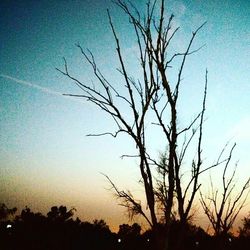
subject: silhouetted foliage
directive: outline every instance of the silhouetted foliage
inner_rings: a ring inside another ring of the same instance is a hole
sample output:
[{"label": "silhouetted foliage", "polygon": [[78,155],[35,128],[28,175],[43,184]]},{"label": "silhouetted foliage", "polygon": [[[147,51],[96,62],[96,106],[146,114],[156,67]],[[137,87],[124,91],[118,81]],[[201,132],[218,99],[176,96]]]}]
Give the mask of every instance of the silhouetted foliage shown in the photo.
[{"label": "silhouetted foliage", "polygon": [[240,227],[239,234],[241,236],[246,237],[250,237],[250,213],[248,216],[243,218],[243,227]]},{"label": "silhouetted foliage", "polygon": [[56,207],[58,206],[53,206],[52,208],[51,206],[51,211],[47,213],[48,220],[49,219],[53,221],[61,222],[69,220],[74,214],[74,210],[75,211],[77,210],[73,208],[68,211],[67,212],[67,208],[64,206]]},{"label": "silhouetted foliage", "polygon": [[238,245],[238,249],[241,249],[246,248],[247,245],[249,249],[250,243],[250,214],[249,212],[248,216],[243,218],[243,226],[239,228],[239,240],[237,241]]},{"label": "silhouetted foliage", "polygon": [[119,249],[140,249],[140,248],[142,241],[140,233],[141,231],[141,227],[139,224],[135,223],[133,225],[123,224],[119,226],[119,230],[117,234],[119,240],[120,245]]},{"label": "silhouetted foliage", "polygon": [[248,216],[244,217],[243,220],[243,226],[239,228],[239,235],[238,239],[235,243],[236,247],[238,247],[238,249],[249,249],[250,243],[250,214],[249,212]]},{"label": "silhouetted foliage", "polygon": [[79,218],[73,219],[75,209],[68,210],[66,206],[52,206],[46,217],[40,213],[33,213],[30,208],[27,207],[21,211],[21,214],[16,216],[14,220],[9,224],[11,222],[1,222],[0,241],[0,249],[12,250],[19,249],[51,249],[55,250],[84,249],[114,249],[116,238],[114,234],[110,230],[108,226],[104,220],[94,220],[93,223],[87,222],[82,222]]},{"label": "silhouetted foliage", "polygon": [[17,210],[17,208],[14,208],[16,207],[10,209],[10,208],[7,207],[4,203],[0,203],[0,221],[7,220],[9,217],[10,216],[15,214]]},{"label": "silhouetted foliage", "polygon": [[136,237],[140,235],[141,229],[140,225],[136,223],[135,223],[131,226],[127,224],[123,224],[119,226],[118,236],[122,238],[131,238]]},{"label": "silhouetted foliage", "polygon": [[[38,212],[33,212],[30,208],[26,207],[12,221],[6,220],[0,222],[0,250],[17,250],[21,249],[34,250],[75,250],[79,249],[90,250],[155,250],[154,237],[154,233],[151,229],[141,234],[141,226],[136,223],[131,225],[125,224],[120,224],[118,234],[110,232],[109,227],[103,219],[97,219],[92,222],[82,221],[79,218],[73,219],[75,209],[68,210],[66,206],[53,206],[46,216]],[[236,250],[241,249],[245,250],[249,249],[250,238],[249,231],[249,216],[244,218],[243,222],[243,226],[240,230],[239,237],[235,237],[229,234],[223,235],[218,243],[218,238],[207,234],[204,230],[189,223],[182,225],[180,220],[174,220],[171,222],[169,244],[170,249],[191,250],[195,249],[206,250],[216,249],[225,250]],[[158,224],[159,234],[164,233],[165,224]],[[180,245],[179,236],[180,232],[183,234],[182,241]]]}]

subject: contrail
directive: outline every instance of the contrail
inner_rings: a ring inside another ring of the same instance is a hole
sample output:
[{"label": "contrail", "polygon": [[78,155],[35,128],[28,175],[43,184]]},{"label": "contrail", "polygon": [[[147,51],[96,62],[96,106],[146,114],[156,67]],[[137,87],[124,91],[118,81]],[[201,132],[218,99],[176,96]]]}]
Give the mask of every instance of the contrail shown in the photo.
[{"label": "contrail", "polygon": [[7,79],[8,79],[22,85],[30,87],[38,90],[44,93],[56,96],[58,96],[73,100],[78,102],[83,103],[83,101],[77,98],[75,98],[68,96],[62,94],[62,93],[52,90],[48,88],[42,87],[34,83],[27,81],[16,78],[8,75],[2,74],[0,74],[0,77]]},{"label": "contrail", "polygon": [[11,76],[3,74],[0,74],[0,76],[6,79],[8,79],[20,84],[30,87],[34,88],[43,92],[46,93],[58,96],[63,96],[62,93],[54,91],[44,87],[42,87],[38,85],[27,81],[21,80]]}]

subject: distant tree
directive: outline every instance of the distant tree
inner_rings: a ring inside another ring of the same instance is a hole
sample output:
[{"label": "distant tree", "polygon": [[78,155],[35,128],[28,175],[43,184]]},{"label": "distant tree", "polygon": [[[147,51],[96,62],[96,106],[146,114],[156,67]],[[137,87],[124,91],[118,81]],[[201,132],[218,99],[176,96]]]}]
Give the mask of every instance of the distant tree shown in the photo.
[{"label": "distant tree", "polygon": [[87,240],[89,241],[90,245],[90,249],[103,249],[108,250],[115,246],[115,240],[106,222],[102,219],[95,219],[91,225],[90,224],[89,232],[92,232],[90,236]]},{"label": "distant tree", "polygon": [[0,249],[4,249],[8,250],[9,249],[13,249],[12,247],[12,243],[10,242],[13,229],[13,217],[17,210],[16,208],[9,208],[4,204],[6,203],[0,203]]},{"label": "distant tree", "polygon": [[23,221],[29,221],[33,219],[35,217],[43,217],[43,216],[40,212],[36,213],[32,212],[30,208],[26,206],[21,212],[20,216],[17,216],[17,219],[21,219]]},{"label": "distant tree", "polygon": [[248,216],[243,218],[243,227],[240,227],[239,230],[239,235],[242,237],[248,237],[250,240],[250,214],[248,214]]},{"label": "distant tree", "polygon": [[30,208],[26,206],[23,210],[22,208],[21,214],[16,216],[14,222],[13,226],[13,230],[10,241],[13,245],[11,249],[42,249],[46,248],[47,240],[45,236],[48,231],[47,223],[46,221],[46,217],[40,213],[38,211],[37,213],[33,212]]},{"label": "distant tree", "polygon": [[248,216],[244,217],[243,220],[243,226],[239,228],[239,235],[235,245],[236,245],[235,249],[243,249],[248,250],[250,245],[250,214],[249,212]]},{"label": "distant tree", "polygon": [[135,223],[133,225],[123,224],[119,226],[118,236],[122,238],[129,238],[133,237],[131,238],[138,237],[140,234],[141,230],[141,226],[139,224]]},{"label": "distant tree", "polygon": [[94,229],[95,228],[96,228],[107,231],[110,231],[109,227],[106,222],[102,219],[98,220],[96,218],[93,222]]},{"label": "distant tree", "polygon": [[3,221],[9,219],[9,216],[13,216],[16,213],[17,209],[16,207],[12,208],[8,208],[4,203],[0,203],[0,221]]},{"label": "distant tree", "polygon": [[140,225],[136,223],[132,224],[134,225],[123,224],[119,226],[119,230],[117,234],[119,242],[119,249],[129,249],[134,250],[141,249],[145,249],[145,245],[146,241],[142,239],[141,234],[140,236],[141,229]]},{"label": "distant tree", "polygon": [[109,227],[103,219],[95,220],[91,223],[86,221],[82,222],[79,218],[73,219],[72,218],[75,209],[68,210],[66,206],[53,206],[48,213],[48,216],[45,216],[39,212],[33,212],[27,205],[18,216],[17,214],[15,218],[10,224],[7,220],[0,223],[0,250],[16,250],[20,249],[33,250],[44,250],[48,249],[59,250],[86,249],[84,250],[117,250],[116,246],[117,240],[116,235],[110,231]]},{"label": "distant tree", "polygon": [[75,212],[76,210],[77,209],[73,208],[69,210],[68,211],[66,206],[62,206],[58,207],[57,206],[53,206],[49,212],[47,213],[47,217],[52,220],[55,221],[66,221],[70,219],[71,219],[74,214],[74,210]]}]

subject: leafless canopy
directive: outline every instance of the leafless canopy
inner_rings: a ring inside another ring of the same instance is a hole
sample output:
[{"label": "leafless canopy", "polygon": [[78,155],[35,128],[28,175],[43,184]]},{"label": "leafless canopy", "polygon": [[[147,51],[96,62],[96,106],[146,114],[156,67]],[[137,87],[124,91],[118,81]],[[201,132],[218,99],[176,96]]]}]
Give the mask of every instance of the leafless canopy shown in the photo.
[{"label": "leafless canopy", "polygon": [[250,178],[245,182],[239,191],[236,190],[235,176],[237,164],[232,174],[228,176],[228,169],[232,156],[233,151],[236,145],[235,143],[230,151],[229,156],[226,160],[222,176],[222,189],[215,188],[212,179],[210,178],[211,189],[211,193],[206,198],[200,191],[200,199],[202,207],[210,222],[213,228],[215,236],[218,236],[222,234],[227,234],[232,227],[239,213],[244,206],[246,202],[248,196],[249,190]]},{"label": "leafless canopy", "polygon": [[[122,205],[129,209],[131,215],[140,214],[145,218],[153,230],[157,228],[159,221],[157,208],[161,208],[164,215],[164,221],[167,233],[173,212],[174,204],[177,209],[178,219],[185,224],[191,215],[191,211],[196,194],[200,187],[199,175],[225,161],[219,159],[213,166],[203,166],[202,153],[202,144],[204,117],[206,107],[207,85],[207,70],[205,74],[203,97],[200,111],[189,124],[181,126],[178,119],[178,104],[180,88],[183,78],[183,74],[187,58],[203,47],[193,48],[193,43],[198,33],[203,27],[205,23],[200,26],[192,33],[184,51],[171,53],[169,49],[170,45],[174,45],[174,39],[180,27],[173,28],[173,22],[174,16],[166,17],[164,0],[154,1],[148,1],[146,5],[146,11],[143,16],[131,2],[118,0],[114,3],[128,16],[136,41],[139,57],[138,67],[141,71],[142,78],[136,80],[131,76],[126,65],[121,44],[109,11],[107,12],[110,26],[116,45],[116,51],[120,66],[118,70],[123,78],[123,83],[119,84],[110,82],[97,66],[94,56],[89,50],[85,51],[80,44],[76,45],[84,58],[89,64],[97,81],[95,86],[81,81],[71,74],[66,60],[64,58],[64,70],[58,69],[62,74],[69,78],[81,89],[82,93],[78,95],[68,95],[82,98],[94,104],[112,118],[117,127],[115,132],[108,131],[100,134],[92,134],[92,136],[109,135],[116,137],[121,133],[127,134],[132,140],[138,152],[136,156],[139,160],[139,170],[144,188],[149,215],[145,212],[140,202],[136,200],[130,192],[120,191],[114,183],[107,177]],[[162,134],[161,140],[165,143],[167,149],[161,161],[153,157],[148,150],[148,131],[145,127],[146,123],[159,128]],[[184,186],[182,179],[183,172],[182,168],[186,158],[188,158],[187,153],[191,143],[195,144],[195,156],[189,169],[190,177]],[[169,70],[175,63],[179,63],[175,80],[170,82],[169,77]],[[130,112],[129,116],[122,111],[125,105]],[[126,94],[120,90],[125,86]],[[160,170],[156,177],[156,169]]]}]

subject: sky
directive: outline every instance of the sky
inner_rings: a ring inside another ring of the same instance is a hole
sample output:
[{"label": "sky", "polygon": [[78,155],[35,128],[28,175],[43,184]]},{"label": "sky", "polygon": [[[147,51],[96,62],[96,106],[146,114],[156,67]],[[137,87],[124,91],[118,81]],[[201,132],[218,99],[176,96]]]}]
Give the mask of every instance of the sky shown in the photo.
[{"label": "sky", "polygon": [[[116,82],[118,62],[115,52],[115,44],[108,22],[106,9],[109,9],[120,41],[129,72],[138,74],[135,57],[136,41],[126,15],[111,1],[106,0],[58,1],[10,1],[0,2],[0,163],[0,201],[11,207],[16,206],[20,209],[27,205],[35,211],[47,212],[52,205],[64,205],[77,208],[77,216],[84,220],[91,220],[102,217],[115,230],[120,223],[127,222],[124,209],[119,206],[109,189],[109,185],[101,173],[105,173],[122,188],[131,190],[140,196],[141,188],[138,184],[139,174],[135,159],[121,159],[121,155],[134,152],[134,146],[124,135],[116,139],[108,137],[86,137],[90,133],[100,133],[114,129],[114,125],[110,119],[91,104],[79,99],[67,97],[61,94],[70,93],[80,94],[80,90],[55,69],[63,67],[63,56],[67,59],[70,71],[80,79],[90,83],[95,81],[90,68],[81,55],[75,44],[79,43],[92,51],[101,70],[111,81]],[[228,0],[220,1],[184,0],[166,2],[168,14],[175,13],[174,26],[181,27],[174,44],[175,50],[183,50],[193,31],[205,21],[207,23],[194,42],[194,48],[205,45],[202,49],[188,59],[188,66],[184,73],[184,79],[187,83],[182,85],[181,123],[193,118],[202,96],[205,72],[208,68],[208,91],[204,146],[204,157],[209,160],[216,159],[220,151],[227,141],[236,142],[237,146],[234,155],[234,161],[239,160],[237,177],[239,183],[243,183],[249,173],[250,123],[250,66],[250,3],[246,0]],[[163,150],[164,146],[157,134],[152,134],[152,148],[156,154]],[[134,1],[139,10],[144,10],[144,0]],[[249,204],[244,211],[250,211]]]}]

